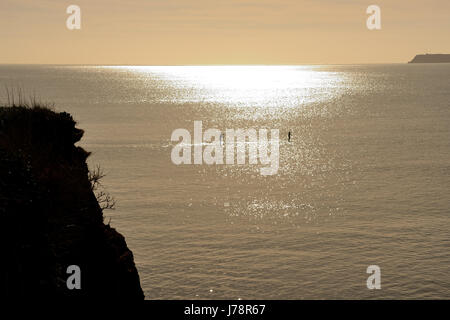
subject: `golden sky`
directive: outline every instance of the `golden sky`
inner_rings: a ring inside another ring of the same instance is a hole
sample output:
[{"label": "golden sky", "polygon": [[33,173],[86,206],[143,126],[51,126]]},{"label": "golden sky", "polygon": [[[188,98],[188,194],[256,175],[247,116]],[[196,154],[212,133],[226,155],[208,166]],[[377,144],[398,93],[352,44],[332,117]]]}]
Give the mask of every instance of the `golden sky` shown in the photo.
[{"label": "golden sky", "polygon": [[[0,0],[0,63],[87,64],[173,65],[222,64],[318,64],[406,62],[418,53],[450,53],[450,0],[223,0],[20,0]],[[66,25],[66,8],[73,3],[81,8],[81,30],[67,30]],[[366,8],[373,3],[381,8],[381,30],[368,30],[366,26]]]}]

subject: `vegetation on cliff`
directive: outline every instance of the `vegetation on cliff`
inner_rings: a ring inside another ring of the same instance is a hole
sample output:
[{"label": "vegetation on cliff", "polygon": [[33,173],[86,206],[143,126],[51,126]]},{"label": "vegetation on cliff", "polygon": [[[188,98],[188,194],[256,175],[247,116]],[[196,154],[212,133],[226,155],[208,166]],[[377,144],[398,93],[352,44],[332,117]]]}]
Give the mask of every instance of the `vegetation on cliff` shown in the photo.
[{"label": "vegetation on cliff", "polygon": [[[97,200],[94,189],[101,175],[97,172],[89,172],[86,162],[89,153],[80,147],[73,145],[83,137],[83,131],[75,127],[76,123],[67,112],[58,113],[41,106],[16,106],[13,102],[11,106],[0,108],[0,226],[2,263],[0,269],[0,295],[5,296],[40,297],[53,296],[78,296],[89,297],[139,299],[144,299],[132,253],[128,248],[124,237],[103,221],[102,207]],[[78,265],[81,271],[81,289],[69,290],[66,283],[68,277],[67,268],[71,265]],[[107,207],[112,205],[111,199],[107,197],[103,205]]]}]

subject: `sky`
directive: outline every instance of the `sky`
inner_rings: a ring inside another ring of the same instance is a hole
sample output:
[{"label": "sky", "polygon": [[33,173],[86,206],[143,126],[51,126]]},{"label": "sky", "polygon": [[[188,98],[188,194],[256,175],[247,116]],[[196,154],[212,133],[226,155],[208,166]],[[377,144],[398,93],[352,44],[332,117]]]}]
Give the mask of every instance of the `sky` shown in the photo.
[{"label": "sky", "polygon": [[[402,63],[410,60],[418,53],[450,53],[450,0],[261,0],[32,0],[0,0],[0,64],[18,63],[35,64],[96,64],[119,65],[198,65],[221,64],[342,64],[365,63]],[[66,8],[70,5],[78,5],[81,9],[81,30],[69,30],[66,26],[67,15]],[[381,30],[369,30],[366,25],[368,5],[378,5],[381,10]]]}]

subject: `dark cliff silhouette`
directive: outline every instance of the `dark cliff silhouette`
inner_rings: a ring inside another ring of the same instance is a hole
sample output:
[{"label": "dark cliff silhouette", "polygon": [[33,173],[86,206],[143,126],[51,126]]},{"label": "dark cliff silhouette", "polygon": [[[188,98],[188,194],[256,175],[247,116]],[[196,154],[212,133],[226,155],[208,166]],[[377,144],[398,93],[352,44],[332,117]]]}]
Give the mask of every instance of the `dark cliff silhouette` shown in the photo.
[{"label": "dark cliff silhouette", "polygon": [[407,63],[450,63],[450,54],[421,54],[417,55],[410,61]]},{"label": "dark cliff silhouette", "polygon": [[[1,239],[0,296],[42,298],[40,297],[76,296],[92,298],[109,298],[140,299],[144,298],[132,252],[128,248],[124,237],[103,221],[103,213],[93,190],[86,161],[89,153],[73,144],[81,139],[83,131],[75,127],[75,122],[68,113],[57,113],[45,108],[0,107],[0,235]],[[66,283],[68,278],[67,269],[69,265],[78,265],[81,270],[81,289],[68,290]]]}]

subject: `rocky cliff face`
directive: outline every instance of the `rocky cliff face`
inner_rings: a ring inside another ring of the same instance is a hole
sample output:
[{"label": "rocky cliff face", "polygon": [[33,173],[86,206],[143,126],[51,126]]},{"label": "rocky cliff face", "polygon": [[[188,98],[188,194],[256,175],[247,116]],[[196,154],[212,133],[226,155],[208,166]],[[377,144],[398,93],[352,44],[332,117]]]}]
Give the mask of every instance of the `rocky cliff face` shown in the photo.
[{"label": "rocky cliff face", "polygon": [[[123,236],[103,222],[103,214],[92,188],[86,161],[89,153],[74,144],[82,138],[83,131],[75,127],[75,122],[68,113],[59,113],[43,108],[8,107],[0,109],[0,235],[1,242],[0,296],[42,297],[53,296],[73,296],[111,298],[144,299],[132,253],[128,248]],[[76,265],[80,268],[81,289],[68,289],[66,282],[69,276],[66,269],[71,265]]]},{"label": "rocky cliff face", "polygon": [[450,54],[421,54],[417,55],[410,61],[407,63],[450,63]]}]

